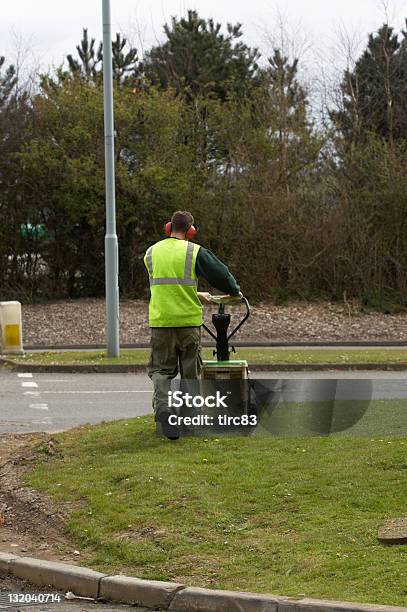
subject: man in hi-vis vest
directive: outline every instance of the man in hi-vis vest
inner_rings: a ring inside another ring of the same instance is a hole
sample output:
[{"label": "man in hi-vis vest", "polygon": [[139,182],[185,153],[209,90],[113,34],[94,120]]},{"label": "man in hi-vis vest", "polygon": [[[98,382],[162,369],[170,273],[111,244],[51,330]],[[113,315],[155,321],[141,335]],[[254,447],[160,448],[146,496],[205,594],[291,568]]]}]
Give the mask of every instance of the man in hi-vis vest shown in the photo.
[{"label": "man in hi-vis vest", "polygon": [[177,439],[177,430],[168,425],[167,420],[170,413],[168,409],[168,398],[163,392],[163,381],[168,381],[177,376],[178,371],[183,379],[199,379],[202,364],[201,351],[202,301],[209,300],[209,293],[197,291],[198,277],[204,277],[211,286],[226,294],[239,295],[240,287],[225,265],[210,251],[191,241],[197,233],[191,213],[184,211],[178,211],[173,214],[171,221],[165,225],[166,238],[152,245],[146,252],[144,260],[149,276],[151,295],[149,309],[149,325],[151,329],[151,352],[148,373],[154,384],[153,406],[157,421],[161,422],[163,432],[171,439]]}]

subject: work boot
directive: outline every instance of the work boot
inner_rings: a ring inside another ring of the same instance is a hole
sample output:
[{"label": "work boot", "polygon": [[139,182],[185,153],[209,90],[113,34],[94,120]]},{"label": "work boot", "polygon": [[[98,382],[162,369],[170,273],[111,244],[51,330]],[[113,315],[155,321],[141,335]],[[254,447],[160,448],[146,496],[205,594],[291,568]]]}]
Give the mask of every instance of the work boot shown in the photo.
[{"label": "work boot", "polygon": [[156,422],[160,423],[162,432],[164,436],[171,440],[175,440],[179,439],[180,435],[179,428],[175,425],[171,425],[168,421],[169,417],[175,413],[168,410],[161,410],[155,417]]}]

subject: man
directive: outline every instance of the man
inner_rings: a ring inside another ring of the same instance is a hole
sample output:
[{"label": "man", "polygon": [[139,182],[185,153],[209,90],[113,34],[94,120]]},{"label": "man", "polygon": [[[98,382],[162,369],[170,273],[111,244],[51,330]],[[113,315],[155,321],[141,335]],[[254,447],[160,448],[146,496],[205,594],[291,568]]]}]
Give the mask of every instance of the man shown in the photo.
[{"label": "man", "polygon": [[169,384],[165,382],[175,378],[179,371],[182,379],[196,379],[200,376],[202,364],[201,351],[202,301],[209,301],[209,293],[197,291],[198,277],[204,277],[211,286],[226,294],[239,295],[240,287],[225,265],[210,251],[190,241],[196,234],[193,215],[186,211],[177,211],[173,215],[170,223],[166,223],[166,233],[168,237],[154,244],[147,250],[144,260],[149,276],[151,295],[149,309],[149,324],[151,328],[151,352],[148,373],[154,384],[153,406],[157,422],[161,423],[163,431],[170,439],[176,439],[179,433],[167,423],[169,414],[167,391]]}]

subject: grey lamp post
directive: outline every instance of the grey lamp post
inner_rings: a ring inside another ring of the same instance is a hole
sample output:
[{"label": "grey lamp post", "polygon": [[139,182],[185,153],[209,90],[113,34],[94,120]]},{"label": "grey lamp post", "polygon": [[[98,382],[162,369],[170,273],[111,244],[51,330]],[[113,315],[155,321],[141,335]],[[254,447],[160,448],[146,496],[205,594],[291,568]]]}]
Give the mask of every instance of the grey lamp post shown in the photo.
[{"label": "grey lamp post", "polygon": [[104,96],[105,159],[106,210],[105,259],[106,299],[106,328],[107,356],[112,357],[118,357],[120,353],[119,338],[119,299],[118,276],[118,241],[116,231],[115,174],[114,141],[113,83],[110,0],[102,0],[103,6],[103,72]]}]

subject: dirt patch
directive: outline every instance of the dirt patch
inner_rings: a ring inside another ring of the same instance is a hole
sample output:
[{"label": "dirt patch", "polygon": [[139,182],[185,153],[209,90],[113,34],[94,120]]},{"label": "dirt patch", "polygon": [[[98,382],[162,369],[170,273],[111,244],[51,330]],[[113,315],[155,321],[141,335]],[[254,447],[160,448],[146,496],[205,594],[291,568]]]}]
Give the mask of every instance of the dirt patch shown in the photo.
[{"label": "dirt patch", "polygon": [[25,556],[32,556],[43,559],[76,562],[83,557],[76,554],[73,547],[64,534],[69,511],[61,512],[46,495],[22,485],[22,477],[36,458],[39,444],[48,446],[50,453],[54,452],[55,442],[49,434],[12,434],[0,435],[0,509],[2,519],[0,529],[0,551]]},{"label": "dirt patch", "polygon": [[116,535],[114,539],[120,540],[124,540],[132,542],[147,540],[152,540],[159,539],[167,535],[165,529],[158,529],[147,527],[144,528],[131,530]]},{"label": "dirt patch", "polygon": [[[407,341],[407,313],[391,314],[361,312],[359,302],[344,303],[322,302],[317,303],[293,302],[286,306],[281,306],[263,303],[252,307],[252,315],[235,337],[239,341],[288,341],[292,342],[321,341]],[[23,331],[25,344],[55,345],[72,344],[103,344],[105,340],[105,301],[98,299],[82,299],[84,300],[51,302],[46,304],[23,305]],[[148,303],[140,300],[122,301],[120,308],[120,338],[122,343],[131,343],[148,342],[150,337],[148,325]],[[208,324],[215,309],[211,306],[204,306],[205,319]],[[231,313],[236,315],[236,322],[243,310],[241,306],[229,308]],[[210,340],[205,332],[202,339]]]}]

